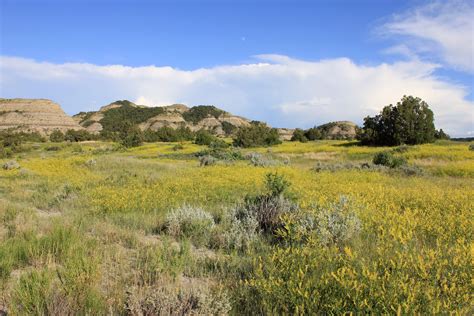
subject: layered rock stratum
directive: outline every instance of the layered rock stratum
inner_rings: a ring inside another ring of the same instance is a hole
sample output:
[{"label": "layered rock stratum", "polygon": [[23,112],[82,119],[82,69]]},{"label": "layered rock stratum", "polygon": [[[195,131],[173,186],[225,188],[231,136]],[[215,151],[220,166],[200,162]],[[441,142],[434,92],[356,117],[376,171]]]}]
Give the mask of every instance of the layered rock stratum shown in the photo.
[{"label": "layered rock stratum", "polygon": [[6,99],[0,98],[0,130],[8,129],[12,129],[16,131],[33,132],[38,132],[44,135],[48,134],[55,130],[59,130],[64,132],[70,129],[77,130],[84,129],[62,110],[59,104],[47,99]]}]

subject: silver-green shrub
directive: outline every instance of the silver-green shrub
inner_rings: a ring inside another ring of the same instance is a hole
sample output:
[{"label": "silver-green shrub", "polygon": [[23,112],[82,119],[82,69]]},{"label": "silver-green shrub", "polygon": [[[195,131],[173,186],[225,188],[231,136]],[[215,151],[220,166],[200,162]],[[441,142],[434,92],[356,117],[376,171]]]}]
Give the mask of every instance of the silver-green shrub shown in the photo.
[{"label": "silver-green shrub", "polygon": [[248,153],[245,157],[248,161],[249,160],[250,164],[256,167],[262,167],[277,166],[282,164],[283,163],[278,160],[276,160],[269,156],[254,152],[250,152],[252,153]]},{"label": "silver-green shrub", "polygon": [[354,211],[353,204],[343,195],[338,202],[333,203],[326,207],[318,207],[315,216],[315,230],[322,244],[327,245],[337,245],[345,242],[349,240],[354,236],[358,234],[361,228],[361,223]]},{"label": "silver-green shrub", "polygon": [[166,217],[164,226],[167,233],[176,238],[191,238],[195,244],[200,245],[206,244],[215,225],[214,219],[212,215],[201,208],[188,205],[184,205],[171,211]]},{"label": "silver-green shrub", "polygon": [[210,155],[206,155],[199,158],[200,166],[208,166],[215,165],[217,163],[217,159],[214,157]]},{"label": "silver-green shrub", "polygon": [[255,213],[247,208],[241,206],[237,206],[229,210],[229,211],[224,219],[225,230],[223,233],[223,239],[226,248],[244,251],[257,239],[260,231],[258,221]]}]

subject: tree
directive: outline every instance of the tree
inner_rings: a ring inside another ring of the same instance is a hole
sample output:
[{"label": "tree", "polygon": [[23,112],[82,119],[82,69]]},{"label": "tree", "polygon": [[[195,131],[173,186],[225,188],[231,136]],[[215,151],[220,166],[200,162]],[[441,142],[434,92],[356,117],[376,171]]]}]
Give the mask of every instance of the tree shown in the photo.
[{"label": "tree", "polygon": [[140,146],[143,142],[143,135],[142,131],[138,128],[134,126],[129,128],[126,132],[122,132],[120,135],[120,142],[123,146],[128,148],[132,147],[136,147]]},{"label": "tree", "polygon": [[419,98],[411,96],[404,96],[396,106],[390,105],[383,108],[380,114],[373,117],[368,116],[364,120],[364,126],[359,132],[357,137],[363,144],[395,146],[402,144],[419,144],[433,142],[435,138],[434,116],[427,103]]},{"label": "tree", "polygon": [[308,140],[312,141],[322,139],[322,134],[320,130],[316,127],[312,127],[314,128],[309,128],[309,129],[305,131],[305,136]]},{"label": "tree", "polygon": [[435,134],[435,138],[439,140],[449,140],[450,138],[451,137],[442,130],[444,129],[439,129],[441,130],[436,130]]},{"label": "tree", "polygon": [[265,123],[256,121],[252,121],[250,125],[242,127],[238,130],[234,139],[234,145],[240,147],[247,147],[270,146],[282,143],[280,142],[278,131],[276,129],[268,127]]},{"label": "tree", "polygon": [[201,129],[203,130],[199,130],[196,134],[195,143],[199,145],[205,145],[209,146],[212,143],[217,140],[217,137],[211,134],[209,131],[205,130]]},{"label": "tree", "polygon": [[306,142],[308,141],[308,139],[305,135],[305,133],[302,129],[296,128],[298,129],[295,129],[292,136],[291,141],[295,141]]}]

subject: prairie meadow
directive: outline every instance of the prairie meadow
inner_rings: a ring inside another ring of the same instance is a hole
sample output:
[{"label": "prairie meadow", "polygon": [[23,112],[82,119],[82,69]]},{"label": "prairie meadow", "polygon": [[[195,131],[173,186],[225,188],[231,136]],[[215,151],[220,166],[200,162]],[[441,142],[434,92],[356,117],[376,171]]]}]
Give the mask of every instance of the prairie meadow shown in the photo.
[{"label": "prairie meadow", "polygon": [[[287,142],[268,148],[236,149],[214,149],[190,143],[148,143],[130,150],[109,142],[58,143],[30,143],[12,158],[0,160],[3,166],[14,160],[19,166],[0,170],[0,306],[13,315],[122,314],[136,315],[185,314],[338,314],[351,313],[400,314],[469,314],[473,312],[474,218],[474,153],[467,142],[439,141],[433,144],[392,147],[365,147],[349,141],[313,141],[308,143]],[[384,152],[404,163],[388,167],[374,163],[374,156]]]}]

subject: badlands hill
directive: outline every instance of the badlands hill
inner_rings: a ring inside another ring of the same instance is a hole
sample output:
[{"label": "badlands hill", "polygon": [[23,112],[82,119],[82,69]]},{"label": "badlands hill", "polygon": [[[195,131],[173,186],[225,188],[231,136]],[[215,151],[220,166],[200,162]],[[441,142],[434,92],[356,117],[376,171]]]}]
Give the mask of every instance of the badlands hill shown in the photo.
[{"label": "badlands hill", "polygon": [[335,121],[337,122],[332,122],[321,125],[317,127],[321,132],[327,139],[355,139],[358,127],[355,123],[348,121]]},{"label": "badlands hill", "polygon": [[42,134],[48,134],[54,130],[60,130],[64,132],[70,129],[79,130],[83,128],[64,112],[58,104],[46,99],[6,99],[0,98],[0,130],[5,129],[13,129],[18,131],[31,132],[38,132]]},{"label": "badlands hill", "polygon": [[[98,133],[103,130],[113,131],[118,124],[123,121],[129,121],[136,125],[143,131],[150,129],[154,131],[164,127],[169,127],[174,129],[182,127],[197,131],[203,129],[211,131],[216,134],[222,136],[230,135],[237,129],[243,126],[248,126],[251,121],[243,117],[237,116],[213,106],[203,105],[191,107],[181,104],[175,104],[167,106],[157,107],[147,107],[142,105],[138,105],[127,100],[117,101],[103,107],[97,111],[89,112],[82,112],[72,117],[75,121],[92,133]],[[324,136],[325,139],[354,139],[356,135],[357,127],[353,122],[345,121],[337,121],[328,123],[317,127]],[[278,128],[279,135],[282,140],[290,140],[295,129],[282,128]]]},{"label": "badlands hill", "polygon": [[[334,121],[336,122],[331,122],[321,125],[313,127],[318,130],[320,134],[322,139],[343,140],[351,140],[356,138],[357,131],[358,127],[355,123],[348,121]],[[281,140],[291,140],[295,129],[283,128],[279,128],[278,130]]]},{"label": "badlands hill", "polygon": [[[214,106],[204,105],[191,107],[181,104],[175,104],[167,106],[149,107],[141,105],[125,100],[114,102],[102,107],[97,111],[81,112],[71,117],[65,114],[58,104],[46,99],[0,99],[0,129],[14,129],[18,131],[37,132],[47,135],[54,130],[60,130],[64,132],[70,129],[77,130],[84,129],[92,133],[97,134],[102,131],[116,131],[126,121],[135,125],[142,130],[157,130],[164,127],[176,129],[182,127],[197,131],[203,129],[208,130],[220,136],[232,135],[238,128],[249,125],[251,120],[229,113]],[[354,123],[347,121],[339,121],[325,124],[317,127],[325,139],[351,139],[355,138],[357,127]],[[290,140],[295,129],[278,128],[281,140]]]},{"label": "badlands hill", "polygon": [[179,104],[157,107],[149,107],[138,105],[126,100],[114,102],[101,108],[97,111],[89,112],[82,112],[73,116],[75,121],[91,133],[97,133],[103,130],[113,131],[115,126],[122,121],[128,121],[136,125],[142,130],[146,130],[150,129],[155,131],[163,127],[169,127],[174,129],[182,127],[191,129],[193,131],[204,129],[209,130],[221,136],[231,134],[236,128],[249,125],[251,121],[242,117],[236,116],[213,106],[202,106],[188,107],[185,105]]}]

